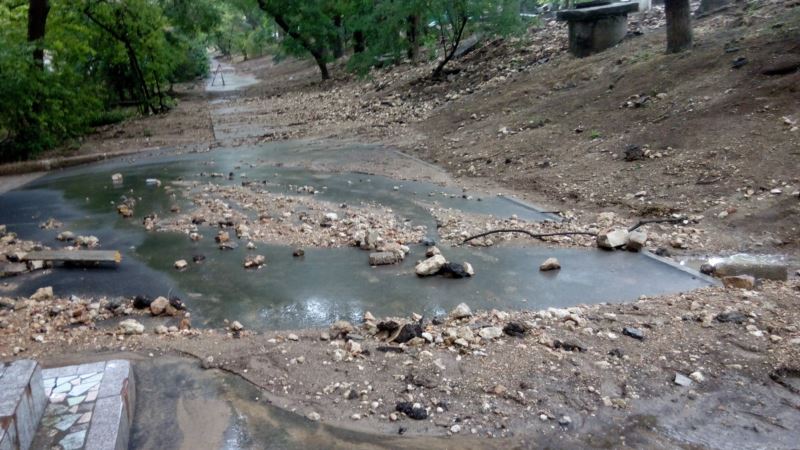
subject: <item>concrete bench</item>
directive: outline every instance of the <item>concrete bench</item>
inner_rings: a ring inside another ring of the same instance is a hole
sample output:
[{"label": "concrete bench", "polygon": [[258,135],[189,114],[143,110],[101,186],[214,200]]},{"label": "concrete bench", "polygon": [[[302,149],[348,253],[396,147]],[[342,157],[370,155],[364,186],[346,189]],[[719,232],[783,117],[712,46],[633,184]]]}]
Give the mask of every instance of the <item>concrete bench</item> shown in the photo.
[{"label": "concrete bench", "polygon": [[602,51],[615,45],[621,41],[627,33],[627,19],[628,13],[639,11],[639,2],[615,2],[596,1],[579,4],[573,9],[557,12],[557,20],[568,22],[569,32],[569,48],[571,53],[578,57],[585,57]]}]

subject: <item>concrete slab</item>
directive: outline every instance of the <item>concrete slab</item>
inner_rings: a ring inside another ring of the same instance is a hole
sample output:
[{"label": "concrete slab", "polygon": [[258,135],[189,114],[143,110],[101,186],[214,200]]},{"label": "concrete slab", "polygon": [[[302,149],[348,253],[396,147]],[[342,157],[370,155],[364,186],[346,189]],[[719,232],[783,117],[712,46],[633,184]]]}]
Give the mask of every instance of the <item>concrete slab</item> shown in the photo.
[{"label": "concrete slab", "polygon": [[134,390],[133,375],[130,362],[121,360],[113,360],[44,370],[46,392],[52,391],[47,408],[34,441],[34,448],[60,448],[65,450],[102,449],[127,449],[131,425],[134,412]]},{"label": "concrete slab", "polygon": [[44,411],[46,403],[44,393],[41,369],[35,361],[25,360],[20,360],[2,365],[3,369],[0,375],[0,431],[0,449],[19,449],[26,450],[31,447],[35,432]]}]

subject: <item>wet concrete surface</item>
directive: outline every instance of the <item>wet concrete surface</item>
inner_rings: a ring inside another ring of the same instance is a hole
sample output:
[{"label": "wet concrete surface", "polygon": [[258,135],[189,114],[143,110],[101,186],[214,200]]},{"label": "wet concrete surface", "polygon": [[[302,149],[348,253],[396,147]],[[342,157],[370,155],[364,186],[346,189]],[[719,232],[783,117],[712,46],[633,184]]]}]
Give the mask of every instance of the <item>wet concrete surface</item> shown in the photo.
[{"label": "wet concrete surface", "polygon": [[[247,272],[240,266],[248,251],[243,247],[222,253],[210,238],[194,243],[179,233],[147,233],[140,224],[143,216],[152,213],[167,217],[173,204],[189,207],[189,201],[159,188],[147,187],[146,178],[159,178],[165,186],[175,180],[238,184],[245,180],[258,182],[262,190],[295,196],[289,186],[312,185],[321,192],[314,198],[335,204],[375,203],[392,208],[397,215],[413,224],[436,230],[435,220],[427,208],[435,206],[503,217],[514,215],[527,220],[553,220],[552,216],[502,197],[472,193],[473,199],[464,199],[460,190],[417,181],[401,181],[379,176],[354,173],[323,173],[279,164],[296,157],[289,142],[246,151],[224,151],[113,162],[55,172],[22,188],[0,196],[0,221],[25,239],[36,240],[55,247],[61,244],[54,239],[61,230],[100,237],[101,248],[122,250],[125,259],[119,267],[54,269],[17,278],[12,294],[29,295],[41,286],[53,286],[57,293],[84,295],[177,295],[187,300],[196,324],[219,325],[225,319],[237,320],[254,329],[324,326],[338,319],[358,320],[367,310],[379,315],[405,315],[412,310],[430,316],[446,313],[459,302],[468,302],[473,308],[536,309],[611,301],[633,300],[642,295],[656,295],[707,286],[709,281],[641,254],[575,249],[551,249],[543,247],[463,248],[442,249],[451,261],[470,261],[478,275],[471,279],[417,278],[413,273],[414,261],[424,255],[424,248],[416,245],[407,261],[397,266],[373,268],[367,264],[367,252],[352,248],[308,249],[304,258],[293,258],[291,246],[260,244],[257,252],[268,257],[265,269]],[[113,204],[123,196],[137,197],[134,219],[121,219]],[[173,269],[173,262],[199,254],[206,256],[206,261],[180,273]],[[559,258],[564,269],[556,273],[540,273],[537,266],[551,255]],[[39,230],[38,224],[52,217],[66,224],[59,230]],[[321,151],[301,143],[295,143],[304,158]],[[235,173],[234,179],[201,177],[202,172]],[[117,187],[111,183],[111,173],[122,172],[125,181]]]}]

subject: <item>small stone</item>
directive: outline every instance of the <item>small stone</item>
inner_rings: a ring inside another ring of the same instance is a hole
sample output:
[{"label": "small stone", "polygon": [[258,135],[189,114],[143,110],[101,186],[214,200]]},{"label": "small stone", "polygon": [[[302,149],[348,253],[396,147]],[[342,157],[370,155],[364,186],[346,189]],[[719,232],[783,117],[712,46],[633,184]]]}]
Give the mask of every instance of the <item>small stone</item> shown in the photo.
[{"label": "small stone", "polygon": [[261,255],[252,255],[245,258],[244,267],[248,269],[261,268],[266,262],[265,256]]},{"label": "small stone", "polygon": [[121,184],[123,181],[123,175],[120,173],[116,173],[111,176],[112,182],[114,184]]},{"label": "small stone", "polygon": [[244,326],[238,321],[233,321],[235,322],[232,322],[229,328],[231,331],[238,332],[244,330]]},{"label": "small stone", "polygon": [[564,427],[568,427],[572,423],[572,419],[568,416],[564,415],[559,418],[558,422],[560,426]]},{"label": "small stone", "polygon": [[180,259],[182,260],[179,260],[174,263],[174,267],[178,270],[183,270],[187,268],[188,267],[188,263],[186,260]]},{"label": "small stone", "polygon": [[164,325],[159,325],[155,327],[154,332],[159,335],[167,334],[169,332],[168,328]]},{"label": "small stone", "polygon": [[457,424],[455,424],[450,427],[450,432],[454,434],[458,434],[461,430],[461,426]]},{"label": "small stone", "polygon": [[288,340],[295,341],[299,341],[299,337],[296,334],[290,333],[287,337]]},{"label": "small stone", "polygon": [[470,317],[472,316],[472,312],[469,306],[464,303],[462,303],[458,305],[457,304],[456,308],[451,311],[449,315],[451,319],[460,319]]},{"label": "small stone", "polygon": [[478,334],[481,338],[489,340],[497,339],[503,335],[503,330],[498,327],[486,327],[479,329]]},{"label": "small stone", "polygon": [[738,276],[732,276],[724,277],[722,280],[725,287],[735,289],[753,290],[755,287],[756,281],[754,277],[747,275],[740,275]]},{"label": "small stone", "polygon": [[360,354],[362,351],[361,344],[355,341],[350,340],[345,344],[345,348],[349,353],[354,354]]},{"label": "small stone", "polygon": [[469,277],[471,277],[475,276],[475,272],[473,266],[468,262],[463,262],[462,265],[464,269],[464,270]]},{"label": "small stone", "polygon": [[704,381],[705,380],[704,376],[701,372],[697,371],[696,371],[692,373],[688,376],[694,381],[700,383]]},{"label": "small stone", "polygon": [[128,335],[139,334],[143,334],[145,329],[144,325],[133,319],[127,319],[129,320],[122,321],[119,325],[120,329],[123,333]]},{"label": "small stone", "polygon": [[309,420],[316,422],[321,420],[321,417],[319,413],[315,412],[311,411],[313,412],[309,412],[306,416]]},{"label": "small stone", "polygon": [[676,373],[674,379],[675,384],[685,387],[690,387],[693,383],[692,379],[689,378],[682,374],[678,373]]},{"label": "small stone", "polygon": [[540,265],[539,270],[542,271],[547,271],[560,270],[561,266],[557,258],[549,258]]},{"label": "small stone", "polygon": [[300,248],[296,248],[293,252],[293,256],[296,257],[302,257],[306,254],[305,253],[304,249]]},{"label": "small stone", "polygon": [[437,255],[441,255],[441,251],[435,246],[432,246],[426,249],[426,258],[430,258]]},{"label": "small stone", "polygon": [[37,289],[35,293],[31,295],[30,300],[37,301],[44,301],[53,300],[54,296],[53,288],[49,286],[48,287],[44,287]]}]

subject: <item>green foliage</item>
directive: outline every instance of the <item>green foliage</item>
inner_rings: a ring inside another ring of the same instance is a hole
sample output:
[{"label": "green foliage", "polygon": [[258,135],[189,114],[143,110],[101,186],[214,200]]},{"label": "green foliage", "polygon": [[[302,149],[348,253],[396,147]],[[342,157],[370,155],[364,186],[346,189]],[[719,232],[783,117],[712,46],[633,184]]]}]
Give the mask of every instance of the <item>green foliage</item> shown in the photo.
[{"label": "green foliage", "polygon": [[[21,0],[17,2],[0,2],[0,161],[24,159],[85,133],[95,126],[124,120],[131,113],[118,109],[119,104],[138,104],[142,112],[164,111],[174,104],[165,92],[171,84],[205,75],[208,71],[207,36],[218,24],[217,2],[213,0],[51,0],[44,38],[41,43],[27,43],[28,3]],[[45,49],[44,68],[34,61],[33,49],[35,45]]]}]

